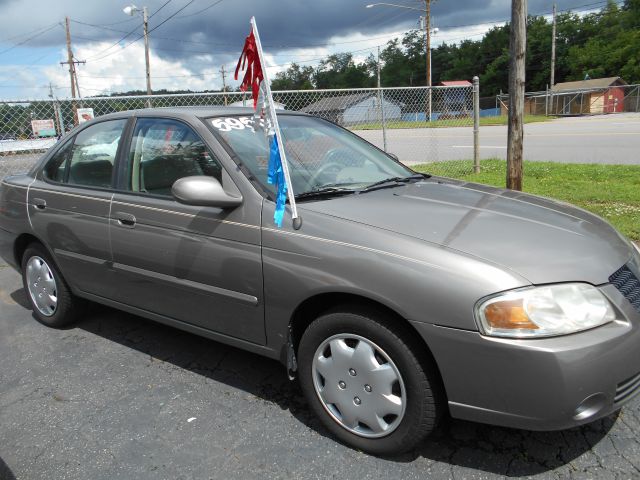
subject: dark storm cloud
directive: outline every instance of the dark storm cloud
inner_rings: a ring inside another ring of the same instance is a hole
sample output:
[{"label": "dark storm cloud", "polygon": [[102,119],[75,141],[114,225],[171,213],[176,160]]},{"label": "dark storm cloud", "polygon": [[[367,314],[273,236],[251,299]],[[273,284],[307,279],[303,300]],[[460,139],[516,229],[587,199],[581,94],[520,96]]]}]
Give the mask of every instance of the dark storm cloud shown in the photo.
[{"label": "dark storm cloud", "polygon": [[[369,36],[380,36],[387,32],[415,27],[421,12],[382,6],[368,9],[364,6],[376,0],[323,0],[311,1],[289,0],[224,0],[219,4],[193,16],[217,0],[195,0],[191,5],[151,33],[152,45],[160,57],[188,59],[204,52],[224,57],[238,54],[244,37],[248,33],[250,15],[256,15],[264,44],[271,53],[292,48],[326,44],[333,36],[346,36],[357,33]],[[94,41],[116,41],[129,31],[135,29],[140,20],[127,18],[121,9],[128,1],[48,0],[0,0],[0,15],[3,33],[1,39],[22,34],[63,21],[65,15],[82,22],[105,26],[103,29],[72,22],[72,33],[76,44]],[[510,0],[438,0],[433,5],[434,25],[441,28],[507,19],[510,14]],[[64,30],[60,26],[30,41],[29,46],[64,46]],[[173,0],[149,21],[151,30],[186,4],[188,0]],[[552,0],[529,0],[529,14],[539,14],[551,12]],[[558,0],[558,9],[581,8],[586,4],[593,4],[594,0]],[[151,15],[167,0],[139,0],[140,5],[147,4]],[[401,0],[390,1],[422,9],[425,2]],[[123,41],[123,46],[137,37],[142,28],[138,28],[136,32]],[[343,44],[342,50],[357,49],[359,44]],[[25,35],[16,42],[30,36]]]}]

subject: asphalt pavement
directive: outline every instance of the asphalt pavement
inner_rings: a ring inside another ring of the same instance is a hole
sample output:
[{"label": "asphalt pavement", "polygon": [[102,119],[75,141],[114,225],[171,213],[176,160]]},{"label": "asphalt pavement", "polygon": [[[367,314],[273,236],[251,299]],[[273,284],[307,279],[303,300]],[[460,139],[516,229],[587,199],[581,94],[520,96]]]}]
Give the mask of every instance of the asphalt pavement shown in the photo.
[{"label": "asphalt pavement", "polygon": [[445,421],[436,434],[412,453],[393,458],[375,458],[337,443],[312,415],[296,383],[288,381],[280,363],[123,313],[96,305],[76,326],[59,331],[45,327],[33,320],[18,273],[0,263],[0,479],[149,479],[241,479],[264,478],[328,479],[498,478],[508,477],[626,479],[640,476],[640,400],[631,404],[616,415],[580,428],[558,432],[536,433],[453,420]]},{"label": "asphalt pavement", "polygon": [[[623,114],[580,117],[559,118],[546,122],[525,124],[524,155],[525,160],[568,163],[635,164],[640,164],[640,113],[624,113]],[[473,129],[469,127],[417,129],[387,129],[387,150],[397,155],[401,161],[409,165],[440,161],[473,159]],[[506,159],[507,147],[507,126],[482,126],[480,130],[480,159],[496,158]],[[378,130],[361,130],[356,133],[381,148],[384,146],[382,132]]]}]

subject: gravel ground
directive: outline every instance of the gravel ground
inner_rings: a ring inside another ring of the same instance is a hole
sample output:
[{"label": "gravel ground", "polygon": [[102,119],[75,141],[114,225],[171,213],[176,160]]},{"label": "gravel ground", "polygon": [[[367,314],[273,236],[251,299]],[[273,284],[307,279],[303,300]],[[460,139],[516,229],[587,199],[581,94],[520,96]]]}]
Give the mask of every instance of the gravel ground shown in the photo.
[{"label": "gravel ground", "polygon": [[40,159],[44,152],[33,152],[17,154],[3,155],[0,151],[0,180],[6,176],[26,172]]},{"label": "gravel ground", "polygon": [[283,366],[274,361],[97,305],[75,328],[51,330],[33,320],[18,274],[0,263],[0,479],[91,479],[134,478],[138,479],[281,478],[498,478],[505,476],[534,476],[538,478],[640,478],[640,403],[635,402],[624,408],[620,414],[584,427],[560,432],[536,433],[452,420],[446,421],[430,440],[412,453],[394,458],[374,458],[337,443],[310,413],[296,383],[287,381]]}]

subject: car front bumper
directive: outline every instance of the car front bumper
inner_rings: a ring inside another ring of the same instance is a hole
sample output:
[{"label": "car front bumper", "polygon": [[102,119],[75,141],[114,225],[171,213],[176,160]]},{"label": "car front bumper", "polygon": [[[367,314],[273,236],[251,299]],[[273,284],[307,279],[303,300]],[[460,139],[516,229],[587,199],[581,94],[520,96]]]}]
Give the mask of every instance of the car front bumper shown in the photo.
[{"label": "car front bumper", "polygon": [[517,340],[483,336],[477,332],[454,329],[420,322],[412,322],[430,348],[440,370],[447,396],[451,415],[456,418],[530,430],[559,430],[591,422],[617,411],[640,391],[640,315],[615,287],[608,285],[600,288],[625,316],[627,321],[614,322],[588,331],[552,338]]}]

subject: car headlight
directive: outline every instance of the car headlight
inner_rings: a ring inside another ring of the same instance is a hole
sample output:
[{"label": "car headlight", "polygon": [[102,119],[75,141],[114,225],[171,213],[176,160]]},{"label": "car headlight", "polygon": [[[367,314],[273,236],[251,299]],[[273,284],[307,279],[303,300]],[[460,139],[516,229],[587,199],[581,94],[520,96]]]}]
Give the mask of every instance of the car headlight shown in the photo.
[{"label": "car headlight", "polygon": [[479,305],[476,312],[482,331],[486,335],[504,337],[523,338],[557,336],[581,331],[605,324],[616,319],[616,312],[604,295],[596,288],[588,284],[580,283],[570,283],[537,287],[509,292],[490,298]]}]

